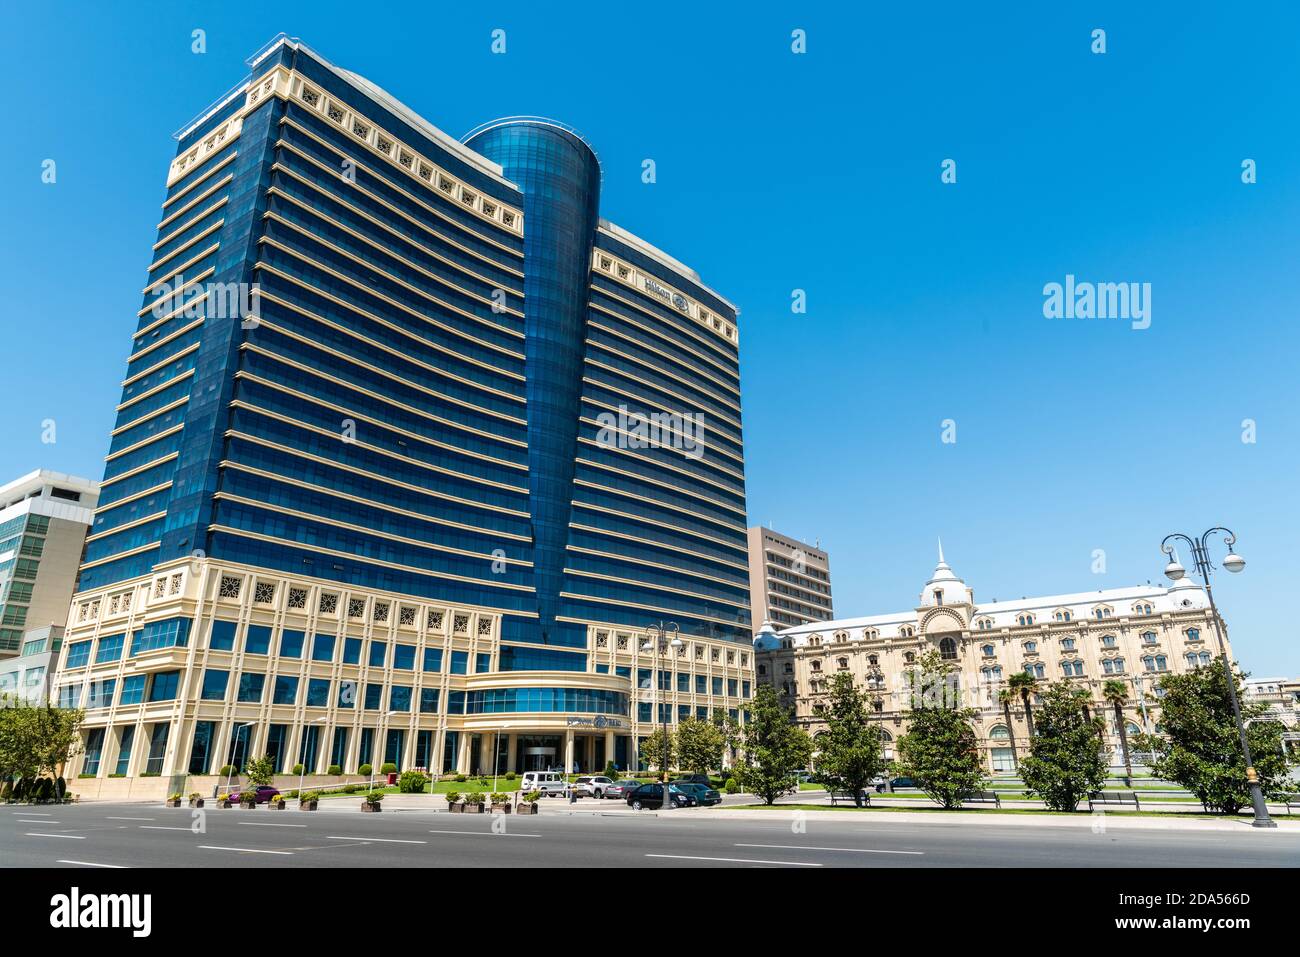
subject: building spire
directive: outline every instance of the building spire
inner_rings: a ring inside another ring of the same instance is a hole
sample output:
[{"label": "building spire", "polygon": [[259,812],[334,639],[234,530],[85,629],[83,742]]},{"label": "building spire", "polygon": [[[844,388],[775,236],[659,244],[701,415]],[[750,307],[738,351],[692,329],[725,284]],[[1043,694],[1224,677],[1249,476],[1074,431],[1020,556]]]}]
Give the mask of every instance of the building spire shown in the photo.
[{"label": "building spire", "polygon": [[945,564],[944,556],[943,551],[941,537],[938,537],[938,552],[939,564],[941,565]]}]

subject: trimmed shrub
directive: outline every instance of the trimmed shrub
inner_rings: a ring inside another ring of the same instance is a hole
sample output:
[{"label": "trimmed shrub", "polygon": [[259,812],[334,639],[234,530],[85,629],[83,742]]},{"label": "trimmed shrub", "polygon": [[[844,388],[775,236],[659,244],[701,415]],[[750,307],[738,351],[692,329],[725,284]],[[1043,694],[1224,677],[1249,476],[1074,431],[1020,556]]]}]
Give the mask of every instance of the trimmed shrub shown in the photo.
[{"label": "trimmed shrub", "polygon": [[385,774],[397,773],[397,766],[391,762],[386,762],[381,765],[380,773]]},{"label": "trimmed shrub", "polygon": [[727,794],[735,794],[740,793],[740,788],[735,778],[729,778],[725,781],[724,789]]},{"label": "trimmed shrub", "polygon": [[468,779],[468,775],[458,773],[455,776],[454,780],[460,783],[466,782]]},{"label": "trimmed shrub", "polygon": [[365,776],[367,776],[371,774],[373,770],[373,766],[368,763],[364,763],[358,769],[358,774]]},{"label": "trimmed shrub", "polygon": [[407,771],[402,773],[398,781],[398,788],[400,793],[423,793],[427,783],[427,779],[425,775],[417,771]]},{"label": "trimmed shrub", "polygon": [[301,763],[297,763],[291,768],[291,773],[297,775],[302,775],[304,771],[304,767]]},{"label": "trimmed shrub", "polygon": [[331,764],[327,770],[327,774],[334,776],[339,776],[343,773],[340,765],[336,764]]}]

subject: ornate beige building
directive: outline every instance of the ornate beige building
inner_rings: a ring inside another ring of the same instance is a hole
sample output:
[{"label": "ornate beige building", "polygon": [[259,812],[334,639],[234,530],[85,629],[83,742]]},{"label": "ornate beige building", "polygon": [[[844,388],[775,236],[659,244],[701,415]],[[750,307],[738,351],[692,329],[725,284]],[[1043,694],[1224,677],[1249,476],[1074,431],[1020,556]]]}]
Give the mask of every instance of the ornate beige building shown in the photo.
[{"label": "ornate beige building", "polygon": [[934,648],[957,666],[963,704],[980,709],[975,723],[991,771],[1013,771],[1029,740],[1022,707],[1012,705],[1010,729],[997,695],[1014,672],[1027,671],[1044,683],[1068,679],[1091,693],[1096,711],[1105,716],[1114,766],[1122,763],[1112,706],[1103,701],[1102,688],[1107,679],[1123,680],[1130,692],[1124,711],[1127,733],[1156,729],[1161,711],[1156,679],[1167,672],[1183,672],[1215,662],[1218,651],[1207,597],[1201,587],[1185,578],[1168,588],[1150,585],[977,604],[973,590],[949,568],[940,549],[938,565],[922,590],[917,607],[903,612],[802,625],[778,631],[766,622],[756,638],[756,681],[768,683],[794,703],[798,722],[815,736],[826,728],[820,717],[833,674],[846,671],[875,697],[874,704],[886,732],[886,755],[893,758],[893,743],[907,730],[908,670],[920,655]]}]

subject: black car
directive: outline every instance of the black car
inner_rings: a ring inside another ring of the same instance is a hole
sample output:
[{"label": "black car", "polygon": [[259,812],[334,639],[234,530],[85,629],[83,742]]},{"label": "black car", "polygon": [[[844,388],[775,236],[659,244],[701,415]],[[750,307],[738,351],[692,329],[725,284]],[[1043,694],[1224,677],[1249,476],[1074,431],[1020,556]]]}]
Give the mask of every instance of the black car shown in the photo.
[{"label": "black car", "polygon": [[720,804],[722,799],[721,794],[717,789],[689,781],[677,780],[673,785],[694,798],[699,806],[711,806]]},{"label": "black car", "polygon": [[[635,809],[660,809],[663,805],[664,784],[655,782],[641,785],[628,793],[626,799],[626,803]],[[696,806],[697,802],[695,798],[685,792],[674,784],[670,784],[669,788],[673,807],[679,808]]]}]

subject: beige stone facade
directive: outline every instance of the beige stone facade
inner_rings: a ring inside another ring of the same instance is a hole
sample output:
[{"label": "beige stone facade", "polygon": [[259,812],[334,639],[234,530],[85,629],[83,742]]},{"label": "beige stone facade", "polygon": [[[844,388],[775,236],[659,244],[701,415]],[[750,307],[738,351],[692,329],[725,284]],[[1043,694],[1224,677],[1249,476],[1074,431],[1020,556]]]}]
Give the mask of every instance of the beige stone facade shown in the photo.
[{"label": "beige stone facade", "polygon": [[1201,587],[1185,579],[1168,588],[1149,585],[990,603],[977,603],[972,590],[949,567],[940,552],[940,561],[914,608],[899,613],[822,622],[778,630],[767,624],[757,637],[757,681],[768,683],[794,703],[798,722],[815,736],[826,728],[819,715],[834,674],[845,671],[870,692],[887,735],[886,754],[892,757],[893,743],[906,731],[910,689],[905,679],[912,662],[933,648],[957,667],[963,704],[980,709],[976,725],[991,773],[1013,771],[1029,740],[1023,710],[1018,704],[1011,706],[1010,724],[997,696],[1013,672],[1028,670],[1044,683],[1068,680],[1092,693],[1094,712],[1105,716],[1114,766],[1121,762],[1113,708],[1102,699],[1102,687],[1107,680],[1120,679],[1130,688],[1124,718],[1128,733],[1156,729],[1161,709],[1155,680],[1165,673],[1185,671],[1217,662],[1218,650],[1207,597]]},{"label": "beige stone facade", "polygon": [[778,628],[826,620],[833,617],[833,607],[828,553],[818,547],[801,542],[762,526],[755,526],[747,530],[749,572],[752,618],[756,624],[765,620],[770,621]]}]

